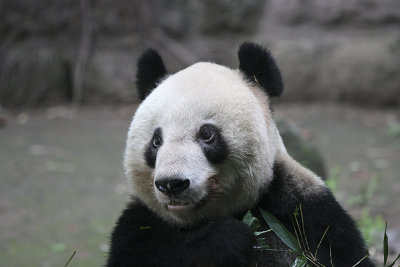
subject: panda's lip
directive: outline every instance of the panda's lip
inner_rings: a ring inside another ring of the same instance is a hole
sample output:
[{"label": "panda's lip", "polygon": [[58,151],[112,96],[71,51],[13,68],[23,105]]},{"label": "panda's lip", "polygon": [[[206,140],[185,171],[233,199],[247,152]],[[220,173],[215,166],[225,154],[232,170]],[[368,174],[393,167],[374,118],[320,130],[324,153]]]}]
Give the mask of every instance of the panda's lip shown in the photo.
[{"label": "panda's lip", "polygon": [[167,204],[167,208],[170,210],[177,210],[175,211],[183,210],[187,210],[195,208],[196,204],[190,203],[175,204],[174,202],[174,204],[170,203],[172,204]]},{"label": "panda's lip", "polygon": [[195,202],[191,202],[180,200],[171,200],[166,206],[167,209],[173,212],[189,211],[193,210],[203,203],[204,201],[204,199],[200,199],[202,200]]},{"label": "panda's lip", "polygon": [[196,203],[192,203],[178,200],[171,200],[166,206],[169,211],[174,212],[180,212],[189,211],[193,210],[196,206]]}]

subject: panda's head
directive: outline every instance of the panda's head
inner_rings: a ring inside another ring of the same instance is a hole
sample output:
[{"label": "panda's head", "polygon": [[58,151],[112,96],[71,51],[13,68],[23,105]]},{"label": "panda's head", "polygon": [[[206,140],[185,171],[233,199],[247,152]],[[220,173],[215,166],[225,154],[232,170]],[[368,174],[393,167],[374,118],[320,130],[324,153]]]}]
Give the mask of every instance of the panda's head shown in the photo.
[{"label": "panda's head", "polygon": [[260,189],[268,185],[272,178],[273,163],[277,151],[282,144],[271,114],[268,97],[280,95],[283,88],[280,73],[270,53],[259,45],[246,43],[239,48],[239,70],[233,70],[217,64],[203,62],[195,64],[172,75],[168,75],[161,58],[155,50],[147,50],[138,61],[137,84],[142,102],[135,113],[129,130],[125,153],[124,165],[126,174],[132,185],[132,195],[170,223],[184,225],[221,216],[233,215],[243,211],[254,205],[258,198]]}]

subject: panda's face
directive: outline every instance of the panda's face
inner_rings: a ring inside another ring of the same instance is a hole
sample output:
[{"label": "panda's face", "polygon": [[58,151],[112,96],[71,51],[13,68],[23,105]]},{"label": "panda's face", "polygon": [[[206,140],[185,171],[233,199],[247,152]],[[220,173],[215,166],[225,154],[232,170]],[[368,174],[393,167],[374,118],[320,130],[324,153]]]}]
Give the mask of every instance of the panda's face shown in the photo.
[{"label": "panda's face", "polygon": [[132,184],[132,194],[169,222],[180,224],[187,224],[214,217],[231,215],[245,210],[255,203],[260,188],[271,180],[273,160],[276,150],[275,143],[276,129],[270,115],[265,95],[261,96],[243,78],[241,72],[211,63],[198,63],[169,77],[153,90],[136,111],[129,131],[124,162],[126,173]]}]

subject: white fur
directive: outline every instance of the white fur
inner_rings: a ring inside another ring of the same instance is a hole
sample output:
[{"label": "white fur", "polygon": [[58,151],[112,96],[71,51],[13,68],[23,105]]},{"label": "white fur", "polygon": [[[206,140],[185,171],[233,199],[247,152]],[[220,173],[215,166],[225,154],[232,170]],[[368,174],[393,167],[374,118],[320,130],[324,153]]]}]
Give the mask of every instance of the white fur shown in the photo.
[{"label": "white fur", "polygon": [[[263,93],[246,82],[239,71],[211,63],[197,63],[167,78],[148,96],[138,108],[133,118],[128,134],[124,163],[126,175],[132,184],[132,194],[169,222],[180,224],[189,224],[201,219],[229,215],[252,206],[257,200],[260,189],[268,185],[272,178],[272,168],[278,150],[286,152],[269,110],[267,97]],[[174,213],[166,208],[169,198],[154,187],[154,179],[169,175],[178,175],[190,179],[190,185],[180,198],[191,203],[196,203],[205,198],[204,202],[197,209],[181,214]],[[211,123],[219,128],[229,150],[228,158],[222,163],[214,165],[209,163],[195,139],[197,131],[204,123]],[[146,147],[150,141],[156,127],[162,127],[164,142],[158,151],[155,170],[146,165],[144,155]]]}]

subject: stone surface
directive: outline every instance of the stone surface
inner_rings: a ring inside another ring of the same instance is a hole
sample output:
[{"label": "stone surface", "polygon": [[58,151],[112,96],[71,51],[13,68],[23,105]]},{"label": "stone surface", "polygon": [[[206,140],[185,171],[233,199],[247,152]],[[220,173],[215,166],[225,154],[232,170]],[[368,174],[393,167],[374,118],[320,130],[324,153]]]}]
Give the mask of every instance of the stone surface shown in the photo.
[{"label": "stone surface", "polygon": [[32,105],[42,103],[67,102],[72,99],[74,71],[81,43],[82,17],[91,14],[93,40],[85,80],[84,102],[132,102],[137,100],[134,85],[135,66],[138,55],[149,46],[156,48],[164,56],[169,71],[174,72],[199,60],[214,61],[234,68],[238,66],[236,55],[238,45],[248,39],[268,46],[282,69],[286,90],[283,99],[290,101],[333,101],[354,103],[371,106],[398,106],[400,102],[400,2],[396,0],[377,1],[369,0],[335,0],[331,1],[313,0],[260,0],[242,1],[236,0],[196,1],[174,0],[148,1],[133,1],[81,0],[93,3],[91,12],[83,11],[79,2],[37,0],[33,2],[28,0],[5,0],[0,2],[0,105],[11,106]]},{"label": "stone surface", "polygon": [[0,104],[15,105],[13,106],[24,105],[32,105],[45,102],[50,103],[58,102],[67,100],[70,88],[69,71],[66,59],[50,44],[46,43],[41,40],[34,40],[18,44],[10,48],[3,56],[0,64],[1,68],[0,75]]},{"label": "stone surface", "polygon": [[380,1],[370,0],[332,0],[328,1],[320,0],[301,0],[297,1],[285,0],[269,0],[269,9],[274,12],[271,16],[283,23],[291,24],[295,25],[303,23],[311,23],[319,25],[343,25],[350,24],[369,25],[400,23],[400,3],[395,0]]}]

